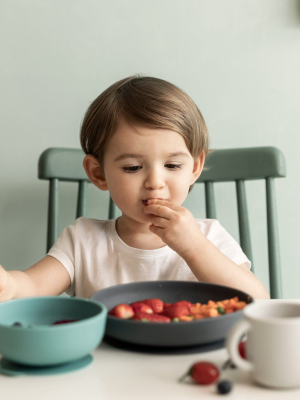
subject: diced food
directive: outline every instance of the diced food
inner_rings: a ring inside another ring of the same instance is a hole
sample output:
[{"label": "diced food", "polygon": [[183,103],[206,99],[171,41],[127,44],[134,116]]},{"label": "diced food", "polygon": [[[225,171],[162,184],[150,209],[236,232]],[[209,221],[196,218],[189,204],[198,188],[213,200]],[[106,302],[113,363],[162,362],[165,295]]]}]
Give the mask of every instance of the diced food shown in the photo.
[{"label": "diced food", "polygon": [[162,300],[154,298],[155,299],[149,299],[143,300],[143,304],[144,303],[151,307],[154,313],[158,314],[162,312],[164,309],[164,304]]},{"label": "diced food", "polygon": [[64,324],[69,323],[76,322],[80,320],[68,320],[64,319],[66,320],[61,320],[55,321],[52,325]]},{"label": "diced food", "polygon": [[183,300],[172,303],[164,302],[159,299],[146,299],[128,304],[120,304],[114,307],[108,314],[123,319],[133,319],[145,322],[189,322],[196,320],[207,318],[213,318],[232,313],[236,311],[241,310],[247,305],[245,301],[240,301],[238,297],[235,297],[219,301],[208,300],[207,304],[202,304],[198,302],[194,304],[188,301]]},{"label": "diced food", "polygon": [[141,320],[143,321],[144,319],[150,322],[171,322],[171,320],[169,317],[162,315],[153,313],[151,314],[140,312],[138,313],[137,313],[131,318],[134,320]]},{"label": "diced food", "polygon": [[153,309],[147,304],[143,302],[134,302],[136,303],[131,303],[130,305],[133,309],[134,313],[139,313],[139,312],[151,314],[153,313]]},{"label": "diced food", "polygon": [[173,304],[167,308],[163,313],[167,316],[172,319],[175,318],[179,318],[183,316],[188,316],[190,313],[189,307],[185,305],[179,305]]},{"label": "diced food", "polygon": [[179,301],[172,304],[174,306],[184,306],[191,307],[192,305],[192,303],[188,301],[182,300],[184,301]]},{"label": "diced food", "polygon": [[120,304],[116,306],[108,313],[119,318],[126,319],[132,318],[133,317],[135,313],[133,309],[130,305],[126,304]]}]

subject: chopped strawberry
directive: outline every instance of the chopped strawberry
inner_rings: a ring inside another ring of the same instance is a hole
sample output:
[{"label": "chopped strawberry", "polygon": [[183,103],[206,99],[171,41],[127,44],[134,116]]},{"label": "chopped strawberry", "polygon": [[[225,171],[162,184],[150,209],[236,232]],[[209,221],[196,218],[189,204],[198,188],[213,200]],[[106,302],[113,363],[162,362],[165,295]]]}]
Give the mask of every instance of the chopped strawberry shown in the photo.
[{"label": "chopped strawberry", "polygon": [[164,303],[164,306],[163,311],[164,311],[173,304],[171,303]]},{"label": "chopped strawberry", "polygon": [[120,304],[116,306],[108,313],[111,315],[115,316],[119,318],[126,319],[132,318],[134,315],[134,311],[132,307],[130,305],[126,304]]},{"label": "chopped strawberry", "polygon": [[80,320],[58,320],[60,321],[56,321],[51,325],[55,325],[69,323],[78,321]]},{"label": "chopped strawberry", "polygon": [[188,301],[182,300],[184,301],[179,301],[172,304],[173,306],[177,305],[175,306],[181,305],[179,306],[184,306],[191,307],[192,305],[192,303]]},{"label": "chopped strawberry", "polygon": [[164,309],[164,304],[162,300],[154,298],[155,299],[149,299],[143,300],[143,302],[151,307],[154,313],[161,313]]},{"label": "chopped strawberry", "polygon": [[181,321],[192,321],[194,320],[194,316],[180,316],[179,319]]},{"label": "chopped strawberry", "polygon": [[150,322],[171,322],[171,319],[165,316],[158,314],[154,314],[156,313],[151,314],[140,312],[138,313],[136,313],[132,319],[135,320],[140,320],[145,319]]},{"label": "chopped strawberry", "polygon": [[178,318],[182,316],[185,316],[190,315],[190,311],[188,307],[183,305],[177,305],[172,304],[171,306],[167,308],[164,312],[164,316],[165,315],[172,319],[174,318]]},{"label": "chopped strawberry", "polygon": [[146,313],[151,314],[153,313],[153,309],[147,304],[141,301],[137,302],[135,302],[130,304],[133,309],[135,313],[142,312]]}]

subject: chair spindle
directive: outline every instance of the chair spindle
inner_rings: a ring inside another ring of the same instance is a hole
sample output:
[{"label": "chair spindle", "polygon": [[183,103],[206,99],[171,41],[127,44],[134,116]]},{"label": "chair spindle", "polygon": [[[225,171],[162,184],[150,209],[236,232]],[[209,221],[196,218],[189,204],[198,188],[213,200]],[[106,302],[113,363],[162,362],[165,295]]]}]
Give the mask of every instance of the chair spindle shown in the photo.
[{"label": "chair spindle", "polygon": [[47,247],[46,252],[48,252],[54,243],[58,235],[59,208],[59,179],[55,178],[49,180],[49,189],[48,212],[48,218],[47,241]]},{"label": "chair spindle", "polygon": [[87,215],[87,196],[88,182],[83,180],[81,180],[80,182],[79,180],[78,190],[77,205],[76,218],[82,217],[86,217]]},{"label": "chair spindle", "polygon": [[281,276],[280,269],[281,268],[280,263],[279,237],[278,232],[277,214],[276,209],[275,192],[274,177],[266,177],[266,191],[267,221],[268,243],[269,268],[270,282],[270,294],[272,299],[278,299],[282,298]]},{"label": "chair spindle", "polygon": [[248,258],[251,262],[251,270],[254,274],[253,259],[251,243],[250,228],[247,203],[245,185],[245,181],[240,179],[236,181],[237,206],[238,210],[239,231],[240,241],[240,245],[242,249]]},{"label": "chair spindle", "polygon": [[206,214],[206,218],[215,219],[216,219],[216,211],[215,198],[214,191],[213,182],[209,181],[205,181],[205,194]]}]

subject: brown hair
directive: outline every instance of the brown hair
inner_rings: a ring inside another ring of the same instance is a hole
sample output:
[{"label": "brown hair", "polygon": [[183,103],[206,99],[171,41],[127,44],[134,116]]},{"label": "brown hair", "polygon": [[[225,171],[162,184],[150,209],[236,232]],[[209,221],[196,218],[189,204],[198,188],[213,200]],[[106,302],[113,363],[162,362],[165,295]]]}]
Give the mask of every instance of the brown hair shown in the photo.
[{"label": "brown hair", "polygon": [[124,118],[128,123],[142,125],[153,129],[158,128],[176,131],[184,138],[187,148],[194,159],[203,153],[207,156],[209,143],[208,131],[202,114],[190,97],[182,90],[176,86],[164,80],[152,77],[146,77],[135,75],[121,80],[110,86],[91,103],[84,117],[81,128],[80,137],[81,146],[85,154],[90,154],[98,157],[103,174],[103,162],[105,151],[109,140],[116,131],[120,118]]}]

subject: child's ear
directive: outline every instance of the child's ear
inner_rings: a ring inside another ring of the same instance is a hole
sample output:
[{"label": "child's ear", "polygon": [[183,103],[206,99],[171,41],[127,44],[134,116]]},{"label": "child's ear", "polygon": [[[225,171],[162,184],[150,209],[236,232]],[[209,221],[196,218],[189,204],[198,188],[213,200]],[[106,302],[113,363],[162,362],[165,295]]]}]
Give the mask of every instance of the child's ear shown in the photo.
[{"label": "child's ear", "polygon": [[192,185],[198,178],[200,176],[203,169],[204,164],[205,160],[205,153],[203,152],[202,151],[201,155],[196,158],[195,157],[194,164],[191,182],[190,184]]},{"label": "child's ear", "polygon": [[100,189],[104,191],[108,190],[108,188],[104,174],[101,171],[99,160],[94,156],[92,155],[86,155],[83,161],[83,165],[87,175],[90,181],[96,186]]}]

